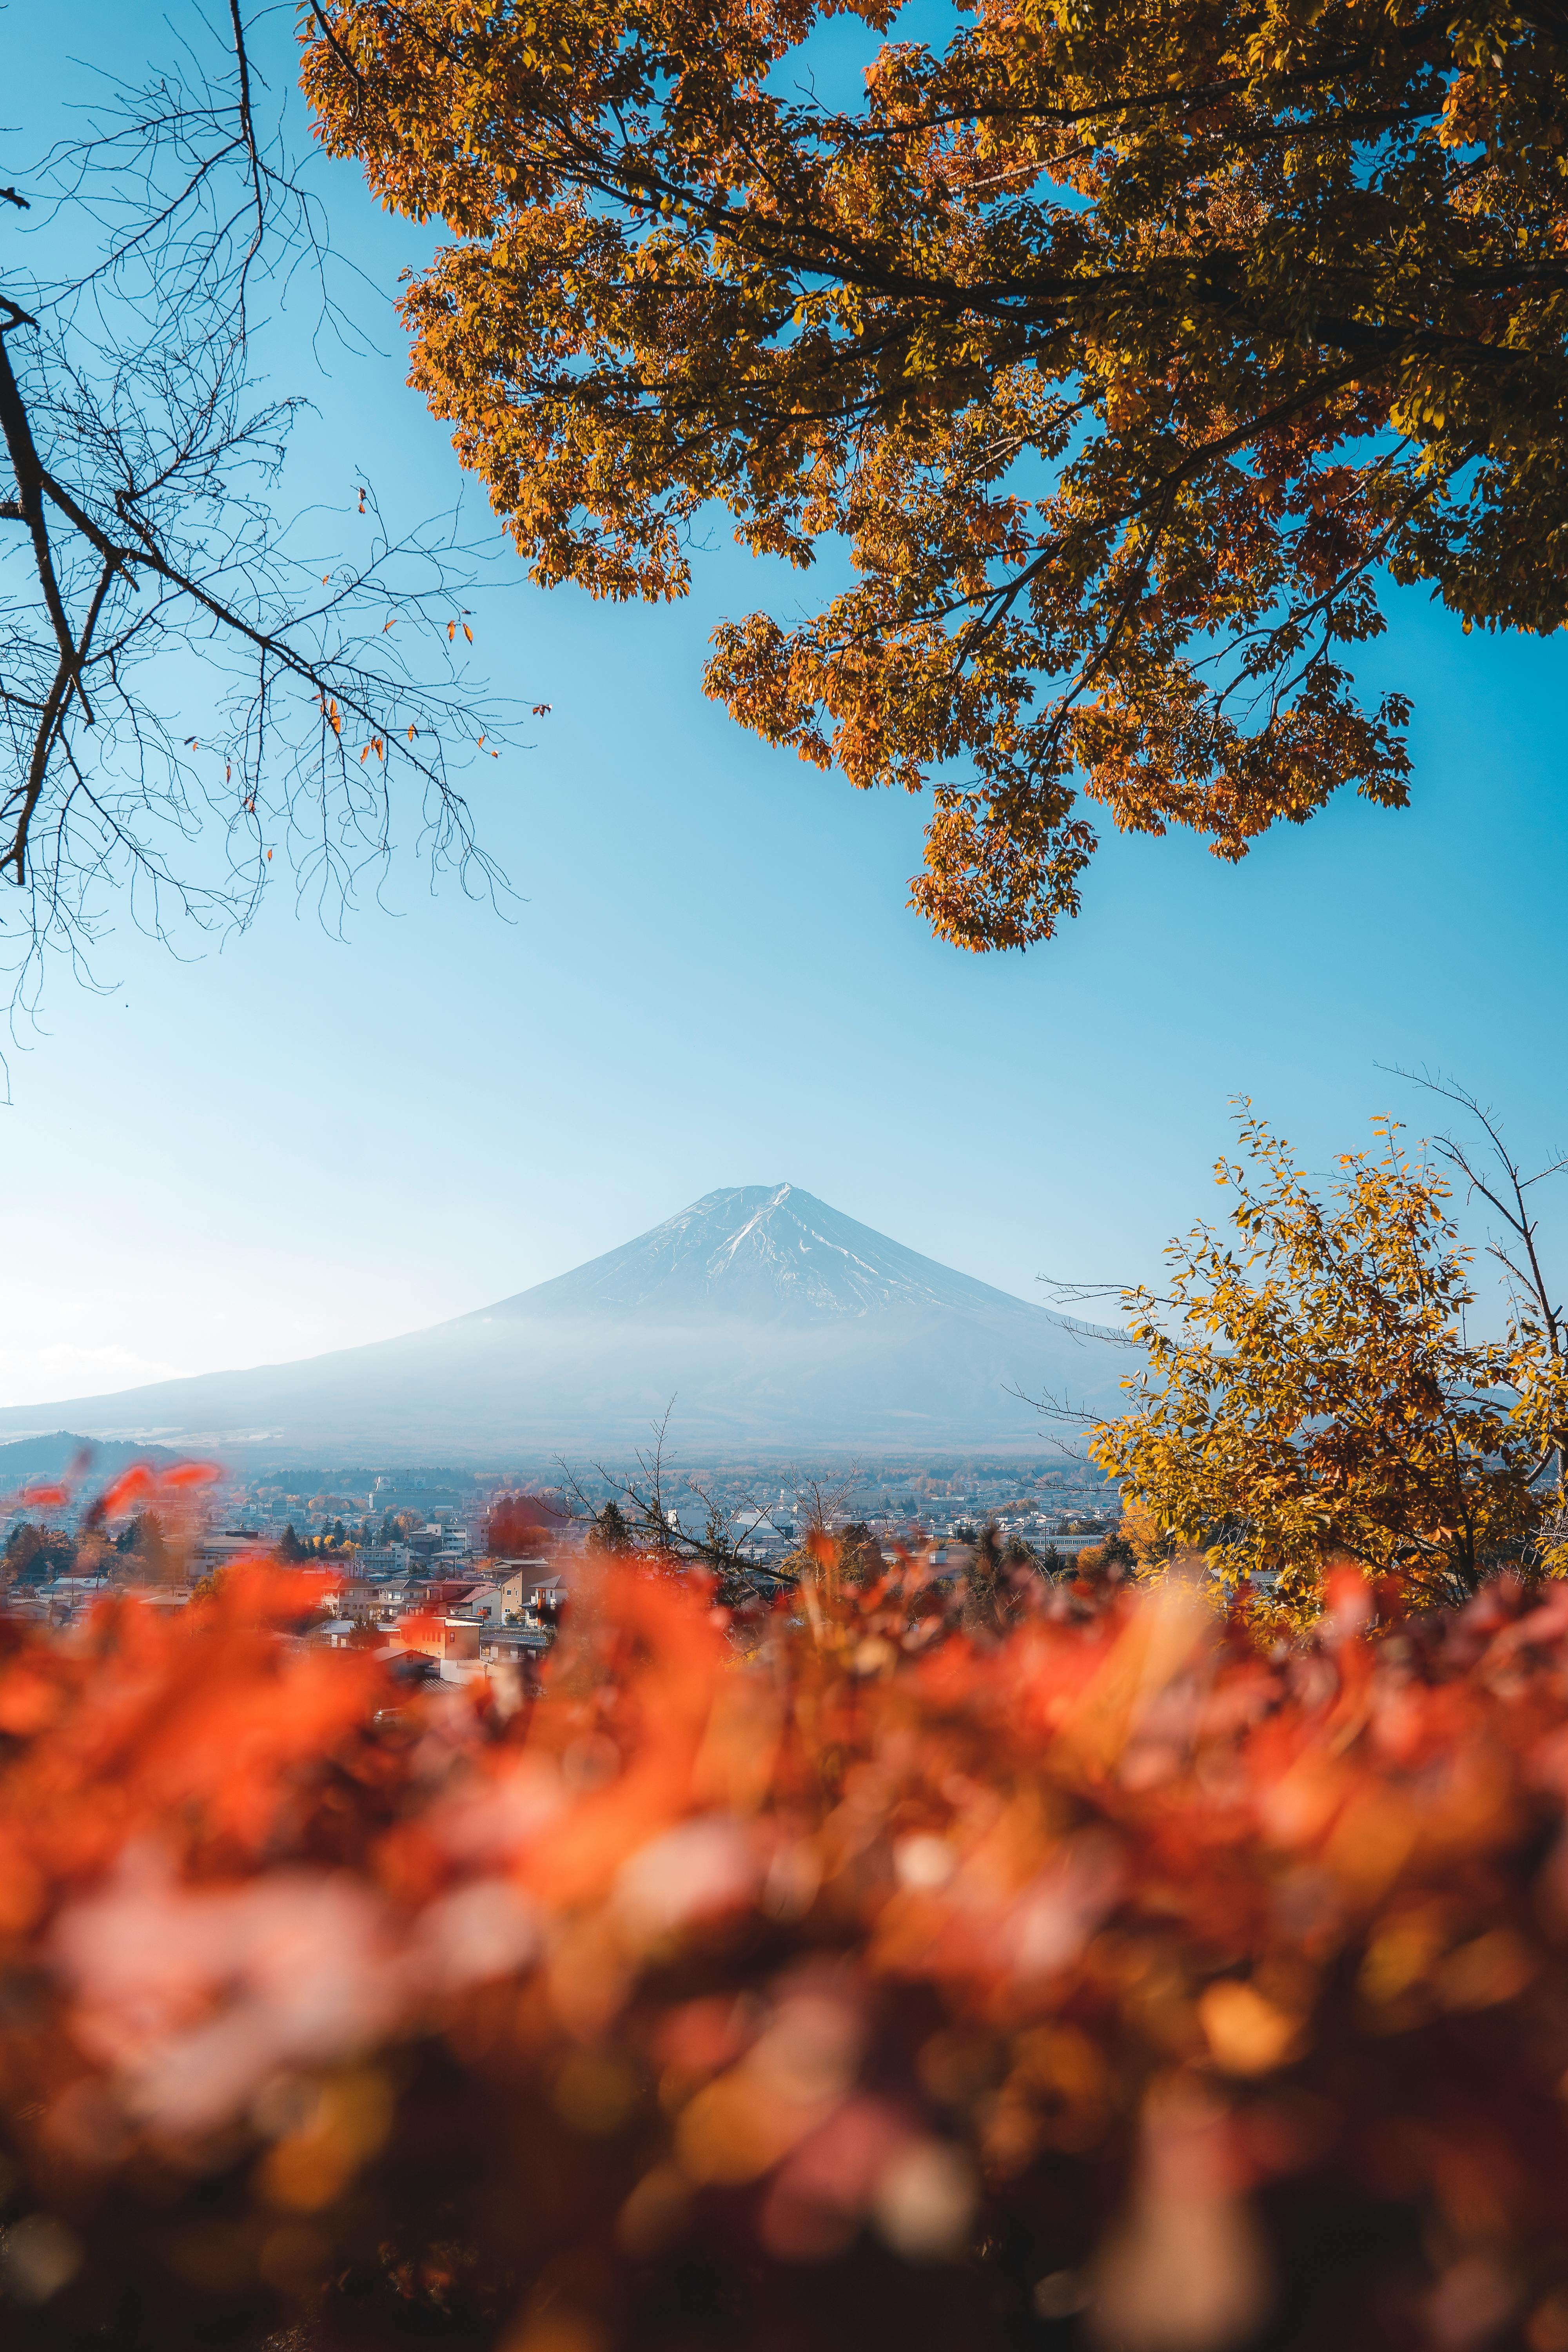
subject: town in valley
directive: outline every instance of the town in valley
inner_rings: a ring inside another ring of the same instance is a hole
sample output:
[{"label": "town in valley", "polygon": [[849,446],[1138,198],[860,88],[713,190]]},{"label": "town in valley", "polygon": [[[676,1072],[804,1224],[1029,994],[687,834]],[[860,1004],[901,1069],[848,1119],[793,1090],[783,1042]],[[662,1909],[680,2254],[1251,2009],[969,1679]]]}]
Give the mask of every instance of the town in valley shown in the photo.
[{"label": "town in valley", "polygon": [[69,1633],[104,1599],[127,1591],[162,1608],[184,1608],[243,1562],[273,1559],[304,1579],[309,1610],[293,1637],[317,1647],[371,1647],[398,1681],[531,1683],[531,1664],[552,1645],[590,1553],[604,1549],[648,1549],[659,1527],[668,1529],[669,1559],[696,1558],[705,1538],[768,1599],[785,1591],[813,1527],[886,1557],[921,1559],[931,1580],[959,1580],[982,1539],[1052,1574],[1115,1530],[1119,1501],[1097,1470],[1062,1451],[1032,1458],[895,1459],[867,1465],[727,1462],[672,1470],[656,1453],[626,1471],[478,1472],[446,1467],[340,1470],[271,1468],[212,1482],[189,1522],[167,1527],[153,1507],[99,1519],[91,1501],[102,1484],[81,1450],[74,1482],[19,1465],[0,1520],[0,1606],[8,1616]]}]

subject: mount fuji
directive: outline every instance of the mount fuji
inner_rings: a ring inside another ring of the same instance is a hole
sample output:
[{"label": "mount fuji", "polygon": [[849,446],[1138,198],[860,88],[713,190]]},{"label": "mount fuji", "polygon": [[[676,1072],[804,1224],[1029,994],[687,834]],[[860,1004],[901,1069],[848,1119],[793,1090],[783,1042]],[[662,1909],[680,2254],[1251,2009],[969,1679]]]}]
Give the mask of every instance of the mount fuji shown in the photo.
[{"label": "mount fuji", "polygon": [[0,1441],[67,1425],[97,1437],[218,1450],[231,1461],[508,1460],[641,1444],[673,1398],[672,1437],[717,1450],[907,1449],[1042,1443],[1051,1430],[1021,1397],[1066,1391],[1092,1409],[1112,1411],[1128,1359],[1113,1336],[1074,1324],[910,1250],[788,1183],[717,1190],[623,1246],[496,1304],[416,1333],[290,1363],[201,1375],[58,1404],[0,1410]]}]

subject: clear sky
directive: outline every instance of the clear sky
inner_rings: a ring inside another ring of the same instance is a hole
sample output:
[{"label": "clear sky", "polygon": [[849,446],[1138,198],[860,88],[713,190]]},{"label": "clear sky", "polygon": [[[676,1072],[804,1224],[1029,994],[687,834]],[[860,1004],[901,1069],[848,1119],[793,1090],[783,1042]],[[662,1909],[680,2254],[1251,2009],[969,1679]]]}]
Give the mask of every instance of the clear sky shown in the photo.
[{"label": "clear sky", "polygon": [[[1434,1114],[1378,1064],[1440,1065],[1499,1106],[1527,1152],[1563,1138],[1568,803],[1563,792],[1568,643],[1468,638],[1420,597],[1403,598],[1363,675],[1415,692],[1415,807],[1392,815],[1347,798],[1305,830],[1284,829],[1229,869],[1188,838],[1107,845],[1068,936],[1020,957],[973,959],[935,943],[903,904],[923,821],[918,803],[861,795],[742,733],[699,689],[706,635],[719,618],[765,602],[787,614],[799,587],[743,560],[718,523],[684,606],[615,609],[514,583],[476,601],[479,644],[501,688],[553,705],[535,740],[482,779],[479,826],[520,897],[505,921],[449,887],[431,898],[412,858],[339,944],[279,886],[249,934],[184,963],[123,929],[102,953],[103,995],[53,975],[41,1033],[11,1059],[12,1104],[0,1113],[5,1251],[0,1265],[0,1402],[26,1402],[384,1338],[507,1295],[616,1244],[714,1186],[789,1179],[920,1250],[1026,1297],[1037,1276],[1149,1276],[1166,1235],[1217,1205],[1208,1170],[1227,1139],[1227,1097],[1247,1090],[1317,1166],[1365,1141],[1373,1112],[1406,1109],[1420,1133]],[[406,389],[389,323],[388,355],[312,377],[303,343],[279,339],[275,386],[313,397],[293,484],[343,499],[365,468],[413,514],[452,499],[458,478],[443,435]],[[5,178],[20,169],[70,71],[49,37],[63,21],[75,53],[154,47],[157,20],[92,5],[7,16]],[[388,296],[414,234],[377,216],[346,173],[331,184],[339,227]]]}]

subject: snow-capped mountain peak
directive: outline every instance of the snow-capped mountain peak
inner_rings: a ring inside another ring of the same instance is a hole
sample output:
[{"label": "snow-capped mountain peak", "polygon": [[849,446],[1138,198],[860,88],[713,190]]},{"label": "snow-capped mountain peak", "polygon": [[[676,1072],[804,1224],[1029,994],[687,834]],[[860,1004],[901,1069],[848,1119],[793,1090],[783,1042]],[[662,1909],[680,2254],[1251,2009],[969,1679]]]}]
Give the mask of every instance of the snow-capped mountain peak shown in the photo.
[{"label": "snow-capped mountain peak", "polygon": [[620,1248],[487,1309],[491,1314],[652,1317],[669,1323],[734,1316],[750,1320],[812,1321],[861,1316],[889,1307],[933,1309],[1005,1305],[1021,1308],[1023,1303],[889,1240],[793,1183],[717,1189]]},{"label": "snow-capped mountain peak", "polygon": [[516,1459],[521,1453],[637,1446],[671,1409],[677,1444],[781,1450],[1041,1442],[1042,1425],[1026,1398],[1047,1390],[1113,1408],[1126,1360],[1102,1338],[910,1250],[790,1183],[719,1189],[607,1255],[497,1304],[425,1330],[299,1362],[198,1376],[98,1398],[0,1412],[0,1438],[51,1426],[250,1454],[264,1441],[276,1459],[335,1461]]}]

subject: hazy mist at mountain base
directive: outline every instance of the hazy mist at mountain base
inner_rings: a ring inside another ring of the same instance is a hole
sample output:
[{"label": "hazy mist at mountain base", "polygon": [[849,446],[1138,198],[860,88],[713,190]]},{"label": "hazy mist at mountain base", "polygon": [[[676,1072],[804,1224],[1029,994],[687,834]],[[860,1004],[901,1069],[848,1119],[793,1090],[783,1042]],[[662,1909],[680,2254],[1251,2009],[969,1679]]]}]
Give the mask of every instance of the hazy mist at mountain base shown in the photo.
[{"label": "hazy mist at mountain base", "polygon": [[1113,1335],[1087,1330],[906,1248],[785,1183],[718,1190],[620,1248],[497,1304],[422,1331],[293,1363],[198,1375],[107,1395],[0,1410],[0,1439],[69,1425],[95,1435],[295,1460],[344,1459],[353,1453],[460,1462],[522,1450],[613,1448],[643,1442],[674,1399],[673,1429],[709,1447],[932,1447],[1037,1444],[1054,1433],[1029,1401],[1045,1393],[1112,1412],[1129,1360]]}]

